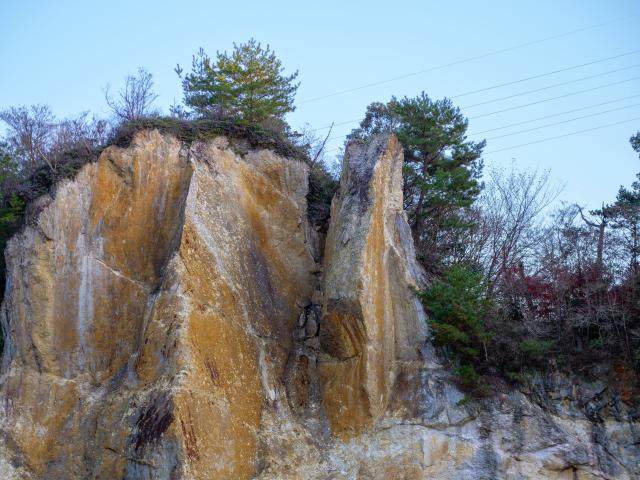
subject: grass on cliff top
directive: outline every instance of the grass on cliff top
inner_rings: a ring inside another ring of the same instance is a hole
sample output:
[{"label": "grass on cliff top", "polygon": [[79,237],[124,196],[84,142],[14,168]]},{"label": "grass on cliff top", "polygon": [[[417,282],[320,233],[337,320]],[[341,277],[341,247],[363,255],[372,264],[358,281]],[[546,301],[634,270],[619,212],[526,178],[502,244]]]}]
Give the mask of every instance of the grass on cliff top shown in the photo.
[{"label": "grass on cliff top", "polygon": [[109,144],[127,148],[137,132],[146,129],[156,129],[163,133],[171,134],[181,141],[187,143],[198,141],[206,141],[221,135],[227,136],[232,140],[246,140],[252,148],[269,149],[280,155],[309,162],[308,150],[302,146],[295,145],[283,129],[272,129],[259,124],[249,124],[233,118],[205,118],[190,120],[186,120],[173,117],[149,117],[130,121],[123,124],[117,128]]},{"label": "grass on cliff top", "polygon": [[235,140],[245,140],[254,149],[269,149],[282,156],[297,159],[310,164],[308,202],[308,216],[311,223],[326,231],[330,210],[331,200],[338,186],[337,180],[331,176],[324,164],[311,162],[308,151],[308,146],[294,144],[287,133],[287,126],[279,125],[274,129],[258,124],[249,124],[233,118],[206,118],[191,120],[185,120],[172,117],[150,117],[127,122],[118,128],[109,144],[125,148],[129,146],[138,131],[155,129],[174,136],[179,140],[188,144],[198,141],[207,141],[221,135],[228,137],[233,145]]},{"label": "grass on cliff top", "polygon": [[205,119],[185,120],[172,117],[149,117],[126,122],[118,126],[105,144],[94,148],[83,145],[78,145],[64,152],[55,161],[57,169],[53,170],[44,164],[10,190],[4,193],[3,204],[8,204],[8,199],[16,195],[27,204],[44,194],[51,193],[56,185],[65,179],[73,178],[85,164],[97,161],[101,152],[110,145],[127,148],[138,131],[155,129],[174,136],[179,140],[186,143],[209,140],[221,135],[227,136],[232,141],[246,141],[250,147],[268,149],[283,156],[309,162],[308,149],[303,146],[295,145],[284,131],[273,130],[259,124],[247,124],[233,118],[219,119]]}]

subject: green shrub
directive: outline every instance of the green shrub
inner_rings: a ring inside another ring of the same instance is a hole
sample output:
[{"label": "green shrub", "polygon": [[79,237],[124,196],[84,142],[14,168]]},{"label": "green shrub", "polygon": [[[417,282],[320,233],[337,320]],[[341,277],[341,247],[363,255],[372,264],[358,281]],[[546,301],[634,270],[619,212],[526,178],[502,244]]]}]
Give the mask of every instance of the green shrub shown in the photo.
[{"label": "green shrub", "polygon": [[260,124],[248,124],[236,118],[228,117],[212,117],[190,120],[173,117],[149,117],[123,123],[116,131],[109,143],[122,147],[128,147],[137,132],[144,129],[156,129],[162,132],[171,134],[181,141],[187,143],[210,140],[223,134],[233,140],[246,140],[252,147],[270,149],[281,155],[308,161],[308,155],[304,148],[294,145],[282,129],[272,129]]},{"label": "green shrub", "polygon": [[452,372],[456,375],[462,384],[462,385],[471,390],[476,390],[479,386],[480,376],[472,365],[461,365]]},{"label": "green shrub", "polygon": [[528,339],[523,341],[519,343],[520,350],[525,354],[535,359],[539,359],[544,357],[550,353],[555,347],[556,342],[553,340],[538,340]]},{"label": "green shrub", "polygon": [[491,309],[491,300],[486,296],[481,274],[469,266],[462,264],[456,264],[446,269],[440,280],[436,281],[432,287],[418,294],[430,317],[429,321],[435,345],[447,348],[459,362],[460,366],[454,373],[459,377],[463,385],[473,390],[478,387],[480,377],[473,365],[488,363],[487,346],[494,334],[485,327],[485,318]]},{"label": "green shrub", "polygon": [[318,162],[311,166],[309,177],[309,188],[307,196],[308,208],[308,216],[311,224],[319,227],[325,231],[328,227],[328,220],[330,216],[330,208],[332,199],[340,183],[331,175],[324,163]]},{"label": "green shrub", "polygon": [[465,394],[461,399],[456,402],[456,406],[461,407],[463,407],[470,404],[472,402],[473,398],[473,397],[467,394]]},{"label": "green shrub", "polygon": [[455,354],[463,359],[474,360],[482,353],[486,355],[486,345],[493,335],[485,326],[484,320],[491,306],[491,301],[484,295],[484,288],[481,275],[469,266],[462,264],[457,264],[448,268],[439,280],[430,288],[418,293],[430,317],[430,324],[436,345],[450,347]]},{"label": "green shrub", "polygon": [[506,372],[506,376],[512,381],[521,385],[525,385],[531,383],[534,377],[534,371],[529,369],[521,371],[510,371]]}]

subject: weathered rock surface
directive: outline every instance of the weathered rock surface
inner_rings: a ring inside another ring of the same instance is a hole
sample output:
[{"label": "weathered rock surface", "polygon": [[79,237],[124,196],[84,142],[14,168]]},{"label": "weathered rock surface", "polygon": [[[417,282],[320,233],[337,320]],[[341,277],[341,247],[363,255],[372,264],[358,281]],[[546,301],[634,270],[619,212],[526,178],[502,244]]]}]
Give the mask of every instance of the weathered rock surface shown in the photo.
[{"label": "weathered rock surface", "polygon": [[241,157],[228,148],[224,138],[187,149],[173,139],[152,132],[138,135],[130,149],[108,148],[97,163],[85,167],[75,180],[63,184],[34,222],[12,240],[7,250],[8,284],[2,322],[8,334],[2,374],[0,428],[11,455],[3,460],[33,473],[34,478],[251,478],[256,468],[258,435],[263,407],[276,408],[281,375],[291,344],[291,334],[301,307],[310,302],[317,271],[305,234],[307,168],[304,163],[281,158],[267,151],[251,152]]},{"label": "weathered rock surface", "polygon": [[317,237],[305,218],[308,168],[302,161],[283,158],[263,149],[236,153],[224,137],[190,146],[155,131],[138,133],[129,149],[109,147],[95,164],[85,166],[75,179],[59,186],[53,198],[43,198],[35,205],[29,223],[7,246],[7,287],[0,320],[6,337],[0,374],[0,479],[385,479],[628,479],[640,477],[640,417],[602,372],[593,384],[579,384],[560,376],[537,379],[527,391],[498,394],[494,399],[460,405],[463,397],[430,347],[423,310],[409,287],[423,282],[402,208],[402,150],[393,136],[378,136],[370,144],[352,143],[347,149],[339,193],[334,200],[322,266]]},{"label": "weathered rock surface", "polygon": [[320,339],[324,355],[320,364],[323,392],[323,402],[334,432],[345,435],[357,433],[383,415],[389,403],[401,362],[416,360],[426,338],[426,321],[418,300],[409,288],[418,282],[420,273],[416,264],[411,236],[402,205],[402,148],[394,136],[379,136],[369,143],[352,142],[347,149],[343,163],[341,186],[332,203],[331,222],[326,240],[323,314]]}]

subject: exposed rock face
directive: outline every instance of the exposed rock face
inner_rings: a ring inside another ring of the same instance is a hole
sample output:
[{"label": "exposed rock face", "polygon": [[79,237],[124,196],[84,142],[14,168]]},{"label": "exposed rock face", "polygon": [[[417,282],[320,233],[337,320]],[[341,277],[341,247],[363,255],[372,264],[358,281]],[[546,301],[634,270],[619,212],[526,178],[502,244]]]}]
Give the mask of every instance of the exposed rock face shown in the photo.
[{"label": "exposed rock face", "polygon": [[411,237],[402,204],[402,149],[394,136],[379,136],[369,143],[352,142],[346,152],[342,168],[341,188],[334,198],[325,252],[324,300],[321,335],[321,344],[326,355],[320,364],[324,405],[334,431],[341,434],[356,433],[380,417],[388,406],[401,361],[416,360],[426,337],[426,322],[417,298],[408,287],[415,286],[419,276]]},{"label": "exposed rock face", "polygon": [[46,205],[33,223],[11,241],[7,251],[9,270],[3,323],[9,336],[3,360],[1,428],[14,457],[4,461],[22,465],[37,478],[251,478],[256,468],[257,437],[263,408],[277,402],[280,378],[291,344],[291,333],[302,305],[309,304],[314,288],[316,266],[307,244],[305,228],[307,165],[262,151],[240,157],[227,148],[224,138],[184,150],[179,142],[155,133],[140,134],[130,149],[108,148],[96,164],[86,166],[76,179],[59,187],[55,198]]},{"label": "exposed rock face", "polygon": [[347,149],[339,193],[334,200],[322,267],[318,239],[306,220],[307,165],[263,150],[237,154],[224,138],[188,146],[156,132],[140,132],[129,149],[107,148],[97,163],[85,166],[76,178],[59,186],[54,198],[42,198],[28,225],[10,241],[6,253],[8,275],[1,320],[7,339],[0,372],[0,479],[351,479],[640,478],[640,433],[637,414],[606,381],[578,385],[560,376],[537,380],[529,391],[500,394],[493,399],[460,406],[463,396],[437,359],[428,340],[424,313],[409,286],[422,284],[402,206],[402,151],[395,138],[381,135],[368,144],[352,143]]}]

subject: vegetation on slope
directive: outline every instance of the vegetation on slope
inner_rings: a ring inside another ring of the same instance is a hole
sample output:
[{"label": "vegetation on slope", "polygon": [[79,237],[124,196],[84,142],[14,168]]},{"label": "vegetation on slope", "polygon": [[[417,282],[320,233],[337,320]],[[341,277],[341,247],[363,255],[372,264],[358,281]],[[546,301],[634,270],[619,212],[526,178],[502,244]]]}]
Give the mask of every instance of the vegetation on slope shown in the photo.
[{"label": "vegetation on slope", "polygon": [[[620,371],[635,371],[635,389],[639,391],[640,343],[640,179],[629,188],[622,186],[614,203],[588,213],[576,205],[563,205],[548,218],[546,212],[560,191],[549,179],[549,173],[491,170],[480,183],[484,142],[467,141],[467,121],[448,99],[433,101],[423,93],[417,97],[370,104],[359,127],[349,137],[365,139],[380,131],[393,131],[403,144],[405,157],[404,184],[405,205],[419,258],[430,277],[429,287],[418,293],[429,315],[433,341],[451,361],[453,371],[468,390],[478,394],[488,393],[489,382],[523,382],[533,373],[564,369],[575,373],[601,364],[614,365]],[[631,138],[632,147],[640,154],[640,133]]]}]

